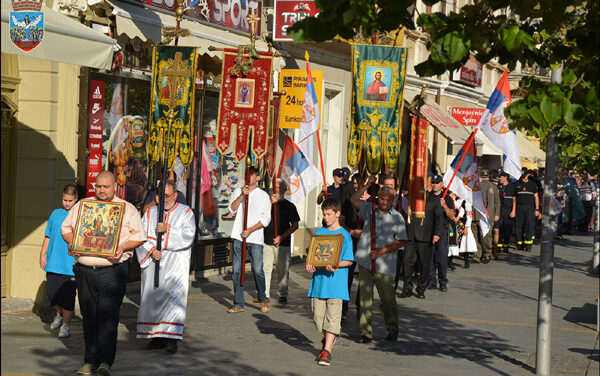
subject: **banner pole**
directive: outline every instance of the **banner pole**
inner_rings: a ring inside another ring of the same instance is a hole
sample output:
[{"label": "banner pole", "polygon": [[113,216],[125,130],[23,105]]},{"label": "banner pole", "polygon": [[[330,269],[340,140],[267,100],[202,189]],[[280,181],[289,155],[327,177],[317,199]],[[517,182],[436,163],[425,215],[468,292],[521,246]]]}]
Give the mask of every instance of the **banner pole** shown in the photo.
[{"label": "banner pole", "polygon": [[[317,137],[318,145],[320,161],[321,169],[323,180],[323,185],[327,187],[325,173],[324,169],[324,165],[323,161],[320,136],[320,131],[318,130],[316,131]],[[325,198],[327,198],[327,191],[325,191]]]},{"label": "banner pole", "polygon": [[[444,194],[443,192],[442,198],[445,198],[446,195],[464,159],[466,155],[464,152],[458,164],[456,167],[448,185],[445,189]],[[466,146],[465,150],[469,148],[473,142],[475,137],[476,132],[480,129],[476,128],[472,133],[470,137]]]}]

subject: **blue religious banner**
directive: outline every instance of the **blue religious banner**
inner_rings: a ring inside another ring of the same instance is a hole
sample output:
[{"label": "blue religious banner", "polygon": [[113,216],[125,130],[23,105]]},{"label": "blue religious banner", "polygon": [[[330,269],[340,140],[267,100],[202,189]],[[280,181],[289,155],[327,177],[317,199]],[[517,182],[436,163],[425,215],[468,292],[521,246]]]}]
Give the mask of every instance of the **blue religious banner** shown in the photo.
[{"label": "blue religious banner", "polygon": [[352,88],[351,127],[348,144],[348,163],[350,167],[357,168],[364,155],[366,159],[366,165],[368,172],[372,174],[379,173],[383,165],[393,171],[397,170],[399,161],[403,102],[403,93],[405,81],[407,53],[407,48],[378,45],[353,44],[352,49],[352,71],[353,79]]},{"label": "blue religious banner", "polygon": [[42,0],[32,0],[26,1],[12,0],[12,4],[15,11],[10,12],[10,19],[9,26],[10,38],[13,44],[24,51],[30,51],[39,45],[44,35],[44,14],[41,12]]}]

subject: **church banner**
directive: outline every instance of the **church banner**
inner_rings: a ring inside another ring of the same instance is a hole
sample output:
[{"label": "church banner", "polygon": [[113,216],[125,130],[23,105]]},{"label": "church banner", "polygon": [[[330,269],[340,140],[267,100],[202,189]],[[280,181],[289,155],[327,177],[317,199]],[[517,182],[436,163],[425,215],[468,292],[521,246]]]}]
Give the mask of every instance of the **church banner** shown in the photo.
[{"label": "church banner", "polygon": [[408,215],[417,218],[425,218],[425,213],[426,195],[428,163],[428,143],[429,123],[424,119],[414,116],[411,133],[410,173],[409,182],[409,208]]},{"label": "church banner", "polygon": [[155,46],[153,53],[153,64],[150,117],[148,144],[148,157],[151,162],[159,162],[163,150],[163,146],[167,139],[168,121],[168,114],[172,106],[174,115],[169,136],[168,155],[168,168],[172,168],[175,158],[179,156],[184,166],[189,166],[193,156],[193,141],[194,85],[197,56],[197,49],[191,47]]},{"label": "church banner", "polygon": [[[245,76],[236,74],[236,60],[238,53],[238,49],[225,49],[223,58],[222,87],[220,94],[218,118],[217,148],[224,154],[232,144],[232,130],[236,129],[234,143],[234,157],[239,161],[245,158],[248,152],[248,145],[250,137],[250,129],[253,129],[251,151],[258,160],[267,153],[269,106],[272,88],[272,53],[259,52]],[[244,59],[249,59],[248,54],[245,54]]]},{"label": "church banner", "polygon": [[407,48],[376,45],[365,45],[353,44],[352,49],[352,71],[353,79],[352,88],[351,127],[348,145],[348,164],[353,168],[357,167],[363,154],[366,153],[366,165],[369,173],[374,174],[380,172],[383,162],[392,172],[397,169],[400,149],[402,112],[403,108],[403,93],[405,81],[407,53]]}]

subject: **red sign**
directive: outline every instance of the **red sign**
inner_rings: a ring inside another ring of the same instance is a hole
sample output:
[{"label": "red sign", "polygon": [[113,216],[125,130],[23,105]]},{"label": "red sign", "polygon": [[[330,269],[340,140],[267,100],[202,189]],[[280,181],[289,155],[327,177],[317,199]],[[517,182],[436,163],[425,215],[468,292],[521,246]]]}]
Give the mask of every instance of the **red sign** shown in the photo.
[{"label": "red sign", "polygon": [[477,126],[485,110],[486,109],[476,108],[452,107],[451,112],[452,117],[460,123],[465,126]]},{"label": "red sign", "polygon": [[96,177],[102,170],[102,153],[103,149],[102,140],[104,112],[105,84],[103,81],[92,80],[90,86],[89,109],[90,107],[89,118],[88,143],[87,184],[87,197],[93,197],[95,194],[95,185]]},{"label": "red sign", "polygon": [[412,125],[411,139],[410,166],[410,175],[409,179],[410,183],[409,195],[410,199],[409,204],[409,216],[417,218],[425,218],[425,213],[428,161],[428,142],[429,124],[424,118],[414,117]]},{"label": "red sign", "polygon": [[481,87],[482,79],[482,64],[477,61],[475,57],[471,55],[469,59],[466,64],[461,67],[459,71],[459,76],[458,80],[467,83],[477,86]]},{"label": "red sign", "polygon": [[[195,19],[213,24],[222,26],[229,29],[239,31],[250,34],[251,30],[248,22],[247,17],[254,12],[257,17],[262,17],[262,1],[258,0],[183,0],[183,6],[184,14]],[[166,10],[174,14],[177,7],[177,0],[136,0],[141,3]],[[261,36],[261,25],[260,20],[256,25],[256,36]]]},{"label": "red sign", "polygon": [[316,6],[314,1],[276,0],[275,4],[274,13],[273,38],[275,40],[292,40],[292,38],[287,35],[287,29],[304,18],[318,15],[320,11]]}]

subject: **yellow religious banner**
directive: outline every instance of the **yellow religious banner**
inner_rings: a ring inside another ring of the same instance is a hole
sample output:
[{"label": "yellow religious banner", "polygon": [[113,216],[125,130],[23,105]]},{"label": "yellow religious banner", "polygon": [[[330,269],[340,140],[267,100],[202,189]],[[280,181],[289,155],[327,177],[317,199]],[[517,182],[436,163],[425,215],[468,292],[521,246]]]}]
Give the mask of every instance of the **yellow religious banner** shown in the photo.
[{"label": "yellow religious banner", "polygon": [[[306,87],[307,71],[302,69],[282,69],[279,78],[279,91],[285,91],[286,95],[281,97],[279,117],[279,128],[298,129],[302,119],[302,108],[304,101]],[[319,107],[319,113],[321,113],[322,105],[323,79],[323,72],[319,70],[311,70]]]}]

